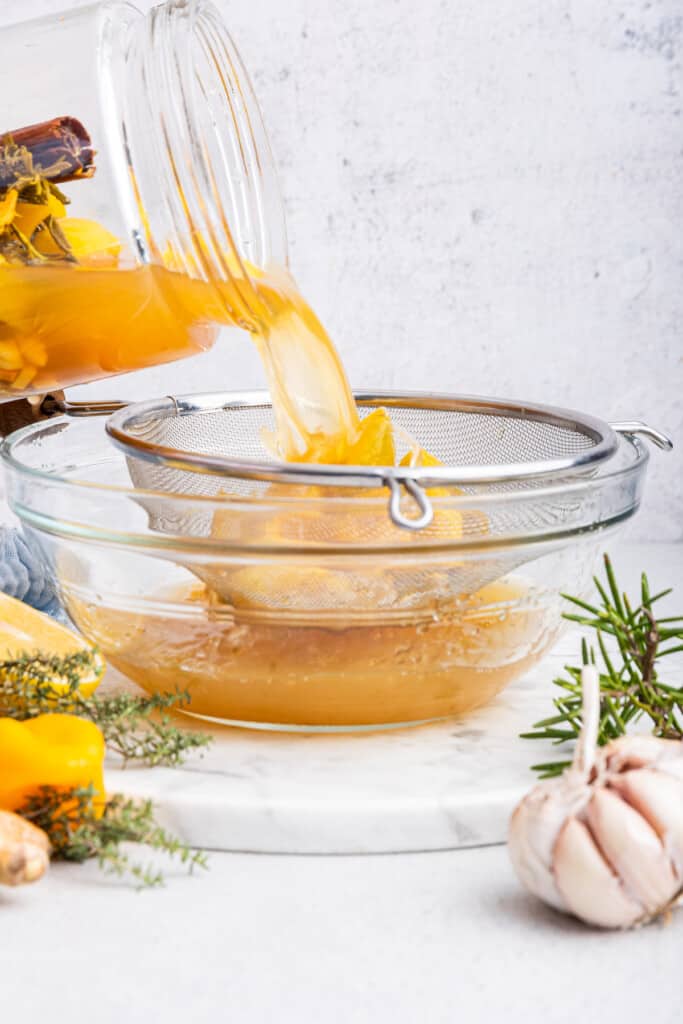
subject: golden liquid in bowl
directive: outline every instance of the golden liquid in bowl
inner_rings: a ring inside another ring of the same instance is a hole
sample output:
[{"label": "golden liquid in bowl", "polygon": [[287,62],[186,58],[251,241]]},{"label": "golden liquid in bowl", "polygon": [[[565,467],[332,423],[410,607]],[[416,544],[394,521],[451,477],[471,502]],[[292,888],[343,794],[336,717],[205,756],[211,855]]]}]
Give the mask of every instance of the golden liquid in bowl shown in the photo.
[{"label": "golden liquid in bowl", "polygon": [[317,621],[312,613],[306,622],[270,611],[242,610],[214,603],[205,589],[191,584],[183,591],[176,591],[161,610],[127,611],[66,598],[70,614],[83,633],[98,644],[110,663],[150,693],[182,687],[191,695],[190,713],[233,722],[316,727],[381,725],[414,722],[461,714],[485,703],[537,661],[554,638],[549,611],[521,585],[497,581],[466,600],[459,598],[429,610],[414,610],[393,621],[378,611],[345,621],[344,615]]}]

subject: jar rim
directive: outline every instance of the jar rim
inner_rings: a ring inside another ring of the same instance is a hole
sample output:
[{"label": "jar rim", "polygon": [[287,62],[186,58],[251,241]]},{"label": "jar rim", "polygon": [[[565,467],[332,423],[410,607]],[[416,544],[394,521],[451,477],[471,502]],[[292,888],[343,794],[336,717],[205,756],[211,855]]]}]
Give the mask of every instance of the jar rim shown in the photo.
[{"label": "jar rim", "polygon": [[[98,84],[115,160],[115,177],[130,241],[141,263],[155,263],[215,286],[220,302],[233,302],[227,312],[235,322],[250,326],[256,314],[250,269],[289,265],[284,210],[270,144],[252,82],[220,12],[212,0],[166,0],[145,13],[131,3],[117,1],[103,4],[100,16],[101,62]],[[219,286],[231,284],[229,293]]]}]

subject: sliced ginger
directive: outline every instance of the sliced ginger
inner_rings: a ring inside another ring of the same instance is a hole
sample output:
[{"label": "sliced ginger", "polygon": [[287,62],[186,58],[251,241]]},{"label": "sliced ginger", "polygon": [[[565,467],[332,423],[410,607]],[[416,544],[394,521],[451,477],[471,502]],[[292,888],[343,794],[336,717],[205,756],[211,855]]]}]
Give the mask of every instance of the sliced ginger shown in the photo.
[{"label": "sliced ginger", "polygon": [[38,881],[45,873],[49,864],[51,846],[48,836],[44,831],[17,814],[8,811],[0,810],[0,884],[15,886]]}]

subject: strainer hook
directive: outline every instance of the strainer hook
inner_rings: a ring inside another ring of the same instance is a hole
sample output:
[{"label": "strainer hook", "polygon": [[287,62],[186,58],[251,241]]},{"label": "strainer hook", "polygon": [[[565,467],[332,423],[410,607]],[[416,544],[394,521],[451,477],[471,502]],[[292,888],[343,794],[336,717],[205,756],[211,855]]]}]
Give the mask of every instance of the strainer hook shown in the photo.
[{"label": "strainer hook", "polygon": [[[392,522],[400,528],[416,531],[423,529],[431,524],[434,516],[434,510],[428,496],[422,487],[414,480],[407,478],[399,482],[395,477],[391,476],[384,481],[390,490],[389,512]],[[417,517],[408,517],[401,511],[401,483],[416,504],[421,514]]]},{"label": "strainer hook", "polygon": [[617,433],[623,434],[643,436],[653,443],[659,448],[666,451],[671,451],[673,448],[673,442],[667,435],[656,429],[641,421],[627,421],[610,424]]}]

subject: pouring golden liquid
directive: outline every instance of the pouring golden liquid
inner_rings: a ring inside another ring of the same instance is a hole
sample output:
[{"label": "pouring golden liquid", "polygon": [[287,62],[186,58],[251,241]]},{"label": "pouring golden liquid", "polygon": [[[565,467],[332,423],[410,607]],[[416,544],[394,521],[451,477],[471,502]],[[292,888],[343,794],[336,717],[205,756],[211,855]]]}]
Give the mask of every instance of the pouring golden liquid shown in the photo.
[{"label": "pouring golden liquid", "polygon": [[[222,719],[312,726],[372,724],[417,720],[459,713],[487,700],[544,651],[548,641],[541,612],[516,584],[496,583],[471,596],[433,582],[448,575],[420,573],[420,584],[401,583],[392,562],[378,568],[369,589],[367,574],[342,573],[325,567],[282,569],[267,563],[245,567],[239,564],[222,576],[217,594],[209,571],[205,587],[194,584],[158,596],[167,609],[158,615],[85,602],[62,580],[66,604],[77,626],[100,646],[108,660],[149,691],[174,687],[180,678],[192,696],[191,712]],[[294,461],[386,465],[395,463],[395,446],[389,417],[381,409],[360,420],[339,355],[321,324],[286,273],[268,274],[247,266],[227,283],[212,286],[160,266],[128,268],[119,264],[117,241],[98,225],[64,218],[61,226],[79,263],[28,265],[6,262],[0,269],[0,385],[8,395],[50,390],[109,373],[123,373],[209,348],[221,324],[247,327],[262,359],[272,395],[277,430],[270,442],[280,457]],[[437,512],[442,539],[457,540],[464,529],[460,513]],[[213,537],[222,538],[229,511],[214,516]],[[356,520],[350,515],[337,521],[337,531],[353,530]],[[437,461],[416,447],[409,456],[413,462]],[[315,608],[321,597],[329,613],[319,622]],[[391,608],[397,595],[406,609],[397,616]]]}]

